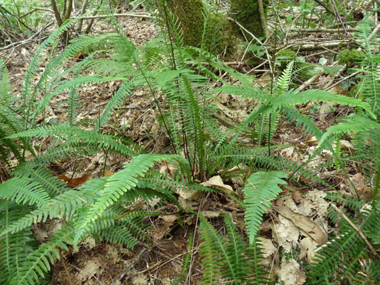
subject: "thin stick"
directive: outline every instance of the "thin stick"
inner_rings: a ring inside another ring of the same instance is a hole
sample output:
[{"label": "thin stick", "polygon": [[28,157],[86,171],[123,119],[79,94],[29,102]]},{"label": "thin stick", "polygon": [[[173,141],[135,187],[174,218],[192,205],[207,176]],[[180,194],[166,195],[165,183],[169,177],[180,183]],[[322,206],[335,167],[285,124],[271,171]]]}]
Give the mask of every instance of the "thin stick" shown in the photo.
[{"label": "thin stick", "polygon": [[17,42],[15,42],[2,48],[0,48],[0,51],[6,50],[17,46],[25,44],[32,40],[34,38],[38,36],[47,28],[53,24],[54,24],[54,21],[52,21],[48,23],[43,27],[39,30],[39,31],[29,38],[25,40]]},{"label": "thin stick", "polygon": [[240,23],[233,19],[229,17],[227,19],[236,23],[242,30],[248,34],[253,38],[261,45],[264,47],[265,52],[267,56],[267,57],[271,72],[273,74],[272,64],[271,66],[270,62],[271,56],[270,56],[268,51],[267,49],[259,39],[253,34],[240,24]]},{"label": "thin stick", "polygon": [[376,255],[377,255],[377,253],[376,251],[369,242],[360,229],[354,224],[351,221],[347,216],[342,213],[342,211],[333,204],[331,204],[334,209],[338,212],[340,216],[342,216],[350,225],[359,235],[364,241],[370,249],[373,254]]},{"label": "thin stick", "polygon": [[[145,14],[133,14],[126,13],[122,14],[115,14],[111,16],[115,17],[131,17],[144,18],[148,18],[148,19],[152,18],[152,16]],[[80,19],[94,19],[109,18],[110,16],[108,15],[98,15],[94,16],[87,16]]]}]

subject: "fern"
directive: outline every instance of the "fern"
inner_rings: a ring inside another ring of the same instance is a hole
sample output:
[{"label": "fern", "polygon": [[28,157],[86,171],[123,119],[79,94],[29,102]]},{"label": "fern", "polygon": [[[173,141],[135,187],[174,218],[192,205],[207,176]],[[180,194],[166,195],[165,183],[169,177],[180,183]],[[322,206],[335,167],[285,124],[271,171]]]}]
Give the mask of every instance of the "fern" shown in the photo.
[{"label": "fern", "polygon": [[[311,263],[309,267],[310,272],[309,276],[310,280],[314,284],[325,284],[334,278],[333,274],[338,272],[338,276],[345,276],[350,280],[357,280],[358,272],[362,270],[360,259],[368,260],[372,259],[367,245],[354,229],[346,222],[342,219],[341,223],[341,227],[339,236],[329,241],[322,249],[315,258],[316,263]],[[380,238],[378,234],[380,227],[379,219],[378,218],[379,212],[378,203],[375,208],[369,211],[363,211],[361,215],[366,221],[359,227],[369,241],[373,244],[379,245]],[[376,273],[369,271],[371,273],[370,280],[378,280]],[[373,263],[378,264],[378,260],[376,256]]]},{"label": "fern", "polygon": [[264,267],[259,264],[259,260],[262,258],[257,239],[253,242],[253,248],[248,247],[238,232],[236,227],[227,214],[223,215],[226,226],[227,238],[222,236],[211,226],[203,216],[200,216],[201,224],[200,222],[201,235],[203,242],[200,246],[201,251],[200,254],[204,271],[204,275],[202,279],[202,284],[216,284],[221,276],[225,280],[229,280],[233,284],[243,284],[248,281],[248,284],[263,284],[269,281],[265,278],[268,274]]},{"label": "fern", "polygon": [[282,178],[287,178],[288,174],[284,172],[280,171],[271,171],[269,172],[257,172],[251,175],[248,179],[248,183],[243,190],[245,196],[244,203],[246,207],[246,214],[245,219],[247,226],[249,241],[250,245],[253,245],[255,238],[261,222],[262,217],[264,213],[270,205],[270,200],[274,200],[281,191],[281,188],[278,187],[278,184],[287,184]]},{"label": "fern", "polygon": [[33,284],[37,283],[39,278],[37,272],[41,277],[45,276],[44,272],[49,272],[51,268],[50,264],[54,264],[53,255],[58,259],[61,258],[58,249],[59,247],[68,251],[68,248],[66,244],[72,244],[73,228],[69,227],[64,227],[55,234],[51,241],[41,246],[35,251],[28,254],[25,258],[21,266],[19,266],[15,275],[10,281],[9,284]]},{"label": "fern", "polygon": [[10,179],[1,184],[0,185],[0,198],[4,198],[10,201],[14,200],[18,203],[25,203],[29,202],[29,205],[35,204],[39,207],[46,204],[50,200],[48,195],[44,189],[40,185],[40,184],[28,178],[23,178],[15,177],[17,178]]}]

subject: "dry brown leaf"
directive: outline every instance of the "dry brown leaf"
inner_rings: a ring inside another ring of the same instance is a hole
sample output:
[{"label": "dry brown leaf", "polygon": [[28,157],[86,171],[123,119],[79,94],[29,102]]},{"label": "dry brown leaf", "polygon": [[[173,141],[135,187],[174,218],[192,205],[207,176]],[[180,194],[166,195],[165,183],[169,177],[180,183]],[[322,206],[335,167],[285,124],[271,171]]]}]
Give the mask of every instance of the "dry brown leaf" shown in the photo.
[{"label": "dry brown leaf", "polygon": [[306,281],[306,274],[300,269],[300,265],[293,259],[289,260],[285,260],[281,265],[281,267],[278,275],[280,280],[281,280],[283,285],[300,285],[305,283]]},{"label": "dry brown leaf", "polygon": [[304,237],[300,242],[300,249],[301,251],[299,257],[300,260],[306,258],[307,265],[308,264],[310,264],[312,260],[315,255],[315,249],[316,249],[318,245],[315,241],[308,237]]},{"label": "dry brown leaf", "polygon": [[297,227],[288,219],[280,215],[277,222],[271,225],[273,238],[277,243],[278,244],[284,248],[285,252],[291,252],[293,246],[297,245],[298,243],[299,235],[300,231],[298,227]]},{"label": "dry brown leaf", "polygon": [[84,268],[78,273],[77,278],[79,280],[83,282],[87,280],[88,279],[90,279],[97,273],[98,269],[102,266],[95,260],[88,260]]},{"label": "dry brown leaf", "polygon": [[302,197],[301,193],[298,191],[293,191],[292,193],[292,197],[295,203],[299,204],[303,198]]},{"label": "dry brown leaf", "polygon": [[71,179],[64,174],[62,174],[58,176],[58,178],[64,181],[68,182],[68,186],[73,188],[78,186],[92,179],[92,176],[89,174],[84,174],[82,177],[76,178]]},{"label": "dry brown leaf", "polygon": [[200,184],[208,187],[212,187],[222,191],[226,194],[230,195],[230,194],[234,193],[232,187],[228,185],[224,184],[220,176],[215,176],[211,178],[207,181]]},{"label": "dry brown leaf", "polygon": [[108,171],[104,171],[103,176],[111,176],[115,173],[111,171],[106,170]]},{"label": "dry brown leaf", "polygon": [[328,241],[328,237],[326,233],[320,228],[320,226],[315,223],[305,216],[294,212],[290,209],[289,208],[284,206],[284,207],[273,206],[272,209],[276,211],[278,213],[290,220],[300,229],[320,245],[324,244]]}]

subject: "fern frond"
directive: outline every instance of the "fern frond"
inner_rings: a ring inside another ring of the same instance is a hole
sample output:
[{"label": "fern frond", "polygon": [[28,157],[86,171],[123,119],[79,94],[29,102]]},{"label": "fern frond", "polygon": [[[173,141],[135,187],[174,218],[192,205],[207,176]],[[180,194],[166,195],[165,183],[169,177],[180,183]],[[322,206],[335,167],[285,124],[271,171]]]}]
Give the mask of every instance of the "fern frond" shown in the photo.
[{"label": "fern frond", "polygon": [[200,216],[200,224],[201,236],[204,241],[199,246],[201,250],[200,255],[202,259],[203,274],[202,283],[205,284],[217,284],[216,282],[221,274],[221,266],[222,264],[218,244],[224,244],[224,240],[216,231],[207,221],[206,219]]},{"label": "fern frond", "polygon": [[276,89],[275,93],[277,93],[273,96],[278,97],[276,96],[277,94],[279,95],[287,91],[291,81],[292,73],[294,62],[295,61],[291,61],[287,66],[280,76],[278,78],[276,81],[276,85],[278,86]]},{"label": "fern frond", "polygon": [[10,282],[11,285],[13,284],[17,285],[26,284],[39,284],[38,279],[39,279],[38,275],[44,277],[46,272],[51,271],[51,266],[54,262],[53,255],[58,259],[60,258],[59,249],[57,248],[61,248],[68,251],[66,244],[71,244],[73,240],[73,228],[65,226],[55,234],[53,238],[47,243],[42,245],[35,251],[27,255],[20,265],[17,273]]},{"label": "fern frond", "polygon": [[323,132],[314,124],[310,117],[301,113],[293,106],[283,106],[282,111],[282,112],[287,118],[290,122],[297,121],[296,124],[297,127],[302,126],[302,127],[305,131],[308,134],[315,135],[318,139],[322,136]]},{"label": "fern frond", "polygon": [[38,138],[49,136],[58,136],[62,139],[66,138],[69,139],[70,143],[81,143],[85,142],[91,144],[98,145],[98,147],[119,153],[125,155],[129,155],[133,156],[137,155],[134,151],[125,146],[125,145],[114,139],[112,135],[102,134],[92,131],[83,130],[75,126],[70,126],[66,124],[61,124],[63,125],[41,127],[22,132],[12,135],[8,136],[8,138],[23,137],[31,137],[35,136]]},{"label": "fern frond", "polygon": [[119,108],[123,106],[128,95],[130,94],[133,87],[133,83],[129,82],[128,84],[123,84],[119,87],[118,91],[114,94],[105,107],[103,114],[100,117],[93,131],[97,131],[101,128],[100,127],[107,123],[112,112],[117,108]]},{"label": "fern frond", "polygon": [[[38,209],[31,211],[16,221],[10,224],[6,229],[2,229],[0,233],[0,237],[8,233],[15,233],[20,231],[30,226],[34,222],[45,222],[48,218],[52,219],[58,217],[72,217],[79,207],[80,208],[87,203],[91,204],[93,200],[93,195],[90,193],[80,193],[76,190],[69,190],[51,199],[49,204],[44,205]],[[92,181],[97,179],[93,179]]]},{"label": "fern frond", "polygon": [[374,129],[380,129],[380,124],[372,120],[360,116],[354,115],[349,116],[350,122],[346,123],[342,123],[329,127],[326,131],[322,136],[319,143],[320,146],[324,145],[326,142],[330,142],[331,140],[339,137],[344,134],[357,133]]},{"label": "fern frond", "polygon": [[165,160],[169,160],[178,156],[174,155],[153,155],[143,154],[133,158],[131,162],[126,165],[124,169],[107,178],[107,182],[101,190],[101,195],[89,209],[87,214],[83,222],[79,227],[84,228],[89,222],[93,221],[102,214],[106,207],[115,203],[115,202],[122,194],[131,190],[136,186],[138,182],[137,178],[144,175],[153,164],[154,161]]},{"label": "fern frond", "polygon": [[[4,235],[0,236],[0,284],[9,284],[11,279],[17,271],[20,265],[20,261],[24,260],[28,254],[36,249],[35,239],[32,234],[30,227],[17,233],[12,234],[8,232]],[[0,231],[6,231],[9,225],[16,222],[32,209],[30,206],[20,205],[15,204],[15,202],[10,202],[5,199],[0,202]]]},{"label": "fern frond", "polygon": [[52,172],[45,168],[35,163],[31,162],[26,162],[19,165],[12,171],[11,175],[13,176],[23,178],[21,177],[29,178],[41,185],[44,190],[48,193],[50,197],[54,197],[67,191],[71,189],[62,181],[55,176],[54,177]]},{"label": "fern frond", "polygon": [[356,99],[341,95],[339,95],[326,91],[314,89],[310,89],[305,91],[299,92],[296,90],[291,90],[280,95],[272,100],[273,109],[278,109],[284,106],[294,106],[298,104],[306,103],[310,101],[314,101],[335,102],[341,105],[349,105],[354,107],[358,107],[362,108],[368,112],[371,116],[375,117],[369,104]]},{"label": "fern frond", "polygon": [[272,155],[264,155],[262,156],[258,156],[254,159],[256,163],[262,167],[269,167],[275,169],[281,169],[293,175],[299,175],[306,178],[313,180],[326,186],[330,188],[333,187],[321,179],[311,170],[306,168],[303,164],[293,161],[289,159]]},{"label": "fern frond", "polygon": [[280,171],[275,171],[265,172],[261,171],[252,174],[248,179],[248,183],[243,190],[245,194],[244,202],[246,206],[246,212],[245,221],[246,221],[250,245],[253,245],[255,237],[259,228],[261,222],[262,216],[267,209],[270,205],[270,200],[274,200],[282,190],[278,186],[278,184],[287,184],[282,178],[287,178],[288,174],[284,172]]},{"label": "fern frond", "polygon": [[14,177],[0,184],[0,198],[11,200],[15,200],[16,204],[17,203],[23,204],[28,203],[30,204],[28,205],[37,204],[37,207],[41,207],[49,202],[49,196],[46,192],[41,186],[40,184],[31,179],[23,177]]},{"label": "fern frond", "polygon": [[11,89],[8,70],[2,59],[0,61],[0,104],[3,106],[10,106],[12,99]]},{"label": "fern frond", "polygon": [[232,260],[228,262],[222,267],[226,270],[224,274],[225,277],[229,277],[235,285],[241,284],[246,281],[248,275],[251,270],[252,263],[258,263],[259,258],[252,261],[247,246],[238,232],[238,230],[228,215],[224,213],[223,217],[224,217],[229,244],[225,248],[225,254],[224,258]]}]

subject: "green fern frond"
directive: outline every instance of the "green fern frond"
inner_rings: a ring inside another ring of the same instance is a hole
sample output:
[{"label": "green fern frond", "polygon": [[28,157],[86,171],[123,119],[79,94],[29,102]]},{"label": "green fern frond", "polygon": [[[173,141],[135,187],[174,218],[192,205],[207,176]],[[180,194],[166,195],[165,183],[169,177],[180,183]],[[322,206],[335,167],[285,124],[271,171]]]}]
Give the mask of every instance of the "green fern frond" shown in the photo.
[{"label": "green fern frond", "polygon": [[301,113],[293,106],[283,106],[282,111],[282,112],[290,122],[297,121],[296,124],[297,127],[302,126],[302,127],[305,131],[308,134],[315,135],[318,139],[322,136],[323,132],[314,124],[310,117]]},{"label": "green fern frond", "polygon": [[[18,269],[20,261],[24,260],[27,255],[35,250],[37,246],[34,238],[32,234],[30,224],[29,228],[14,234],[9,233],[9,232],[4,235],[0,236],[0,284],[8,284]],[[2,231],[7,229],[10,224],[16,222],[32,209],[30,206],[18,205],[14,202],[5,199],[0,202],[0,230]]]},{"label": "green fern frond", "polygon": [[122,194],[131,190],[138,184],[138,176],[143,176],[153,164],[154,161],[165,160],[169,160],[178,156],[172,155],[153,155],[143,154],[133,158],[131,162],[126,165],[124,169],[107,178],[107,182],[104,186],[104,188],[100,190],[101,194],[94,204],[90,207],[84,220],[80,227],[83,228],[90,222],[94,220],[103,213],[107,206],[114,204],[115,202]]},{"label": "green fern frond", "polygon": [[216,231],[207,221],[206,219],[200,216],[200,226],[201,236],[203,241],[199,247],[201,249],[200,254],[202,261],[203,273],[202,284],[217,284],[216,282],[221,274],[221,266],[222,264],[221,259],[221,255],[219,251],[218,243],[224,245],[224,240]]},{"label": "green fern frond", "polygon": [[[370,257],[368,247],[361,236],[359,236],[357,230],[352,228],[351,224],[340,218],[340,233],[338,237],[330,241],[322,247],[315,259],[316,263],[311,263],[309,266],[311,283],[312,282],[316,284],[323,284],[319,281],[323,275],[327,282],[329,279],[333,280],[333,275],[339,276],[344,274],[350,279],[357,279],[357,273],[363,270],[363,262],[358,261],[362,259],[369,261]],[[380,210],[377,204],[372,210],[362,210],[359,218],[365,222],[357,226],[366,237],[367,241],[377,246],[380,244],[380,235],[378,234],[380,230],[380,222],[378,217],[380,213]],[[332,221],[336,223],[338,217],[336,214],[332,217]],[[355,219],[352,223],[359,224]],[[347,214],[343,213],[345,215],[349,218]]]},{"label": "green fern frond", "polygon": [[50,198],[46,191],[42,188],[40,184],[31,179],[23,177],[14,177],[0,184],[0,198],[7,199],[11,201],[13,200],[17,203],[21,204],[29,203],[29,205],[37,204],[37,207],[41,207],[49,202]]},{"label": "green fern frond", "polygon": [[287,91],[291,81],[292,73],[294,62],[295,61],[291,61],[287,66],[280,76],[278,78],[276,81],[277,88],[276,88],[274,96],[282,94]]},{"label": "green fern frond", "polygon": [[[30,226],[34,222],[45,222],[48,218],[52,219],[58,217],[72,217],[79,207],[80,208],[87,203],[91,204],[93,201],[93,194],[89,193],[80,193],[76,190],[69,190],[51,199],[48,204],[44,205],[38,209],[31,211],[16,221],[10,224],[6,229],[2,229],[0,233],[0,237],[8,233],[15,233],[20,231]],[[92,181],[97,179],[93,179]]]},{"label": "green fern frond", "polygon": [[314,89],[310,89],[305,91],[299,92],[296,90],[291,90],[284,93],[272,100],[273,109],[278,109],[284,106],[294,106],[297,104],[308,103],[306,102],[314,101],[335,102],[341,105],[348,105],[362,108],[368,112],[371,116],[375,117],[369,104],[356,99],[341,95],[334,94],[330,92],[321,90]]},{"label": "green fern frond", "polygon": [[75,126],[70,126],[66,124],[63,124],[55,126],[45,126],[25,131],[12,135],[8,136],[8,138],[23,137],[31,137],[35,136],[38,138],[42,138],[48,136],[59,136],[61,140],[65,138],[69,139],[70,143],[81,143],[85,142],[88,144],[98,145],[99,150],[101,148],[116,152],[125,155],[129,155],[134,156],[138,154],[124,145],[115,139],[112,135],[102,134],[92,131],[83,130]]},{"label": "green fern frond", "polygon": [[259,259],[252,260],[247,245],[243,240],[239,233],[237,228],[233,223],[230,217],[226,214],[223,215],[225,223],[228,239],[228,244],[225,248],[225,254],[224,258],[228,258],[232,261],[227,263],[223,267],[225,270],[224,276],[228,277],[232,280],[233,284],[237,285],[242,283],[247,280],[247,276],[251,270],[252,263],[258,263]]},{"label": "green fern frond", "polygon": [[74,233],[73,228],[65,226],[55,234],[53,238],[47,243],[40,246],[37,250],[33,252],[28,254],[19,266],[16,275],[11,279],[10,284],[16,284],[14,285],[25,284],[39,284],[39,279],[38,274],[40,277],[44,277],[46,273],[51,270],[51,264],[54,264],[53,254],[57,259],[60,259],[59,247],[67,251],[69,250],[66,244],[71,244],[73,240],[72,238]]},{"label": "green fern frond", "polygon": [[35,163],[31,162],[26,162],[19,165],[12,171],[11,175],[13,176],[23,178],[21,177],[29,178],[41,185],[44,190],[48,193],[50,197],[54,197],[67,191],[71,189],[62,181],[55,176],[54,177],[52,172],[45,168]]},{"label": "green fern frond", "polygon": [[326,198],[339,204],[345,204],[345,206],[353,210],[360,210],[366,202],[365,200],[361,200],[356,196],[351,196],[343,195],[339,193],[333,192],[328,192]]},{"label": "green fern frond", "polygon": [[[119,224],[107,229],[102,231],[101,234],[102,238],[107,241],[115,244],[117,243],[122,244],[128,247],[128,248],[132,249],[140,242],[134,238],[132,234],[128,225],[123,223],[124,224]],[[133,222],[134,225],[138,223],[139,222],[143,222],[137,220]]]},{"label": "green fern frond", "polygon": [[318,177],[312,170],[308,169],[303,164],[293,161],[290,159],[272,155],[264,155],[255,157],[254,161],[262,167],[269,167],[275,169],[281,169],[293,175],[299,175],[308,179],[310,179],[322,184],[330,188],[333,187]]},{"label": "green fern frond", "polygon": [[98,131],[100,128],[102,126],[108,122],[109,118],[112,113],[117,108],[121,108],[124,104],[127,97],[131,92],[133,88],[133,83],[129,82],[128,84],[122,84],[116,93],[111,98],[105,107],[103,114],[100,117],[94,129],[94,131]]},{"label": "green fern frond", "polygon": [[102,152],[102,148],[99,147],[99,144],[89,143],[74,143],[68,142],[60,145],[49,145],[49,147],[46,151],[41,153],[40,155],[35,158],[35,162],[43,164],[49,164],[55,160],[62,160],[69,159],[74,157],[78,158],[83,157],[88,157],[92,155],[97,153]]},{"label": "green fern frond", "polygon": [[267,172],[261,171],[252,174],[248,179],[248,183],[243,190],[245,197],[244,201],[246,208],[246,212],[245,221],[246,221],[250,245],[253,245],[255,237],[259,228],[261,222],[262,216],[267,209],[270,205],[270,200],[274,200],[282,190],[278,186],[278,184],[287,184],[282,178],[287,178],[288,174],[284,172],[280,171],[273,171]]},{"label": "green fern frond", "polygon": [[322,136],[319,143],[320,146],[324,145],[327,142],[329,142],[334,139],[339,137],[344,134],[357,133],[374,129],[380,129],[380,124],[372,120],[359,116],[353,114],[349,118],[350,122],[346,123],[342,123],[329,127],[326,131]]},{"label": "green fern frond", "polygon": [[0,104],[3,106],[10,106],[11,103],[13,99],[12,98],[11,89],[8,70],[2,59],[0,61]]},{"label": "green fern frond", "polygon": [[[357,260],[359,257],[367,255],[365,250],[366,246],[362,239],[358,237],[355,230],[350,230],[341,234],[339,238],[335,238],[327,243],[314,259],[318,263],[311,263],[309,269],[310,267],[309,275],[310,279],[313,284],[321,284],[316,280],[321,280],[325,276],[329,276],[338,271],[339,272],[341,267],[349,263],[350,260]],[[343,251],[345,254],[341,255]]]}]

